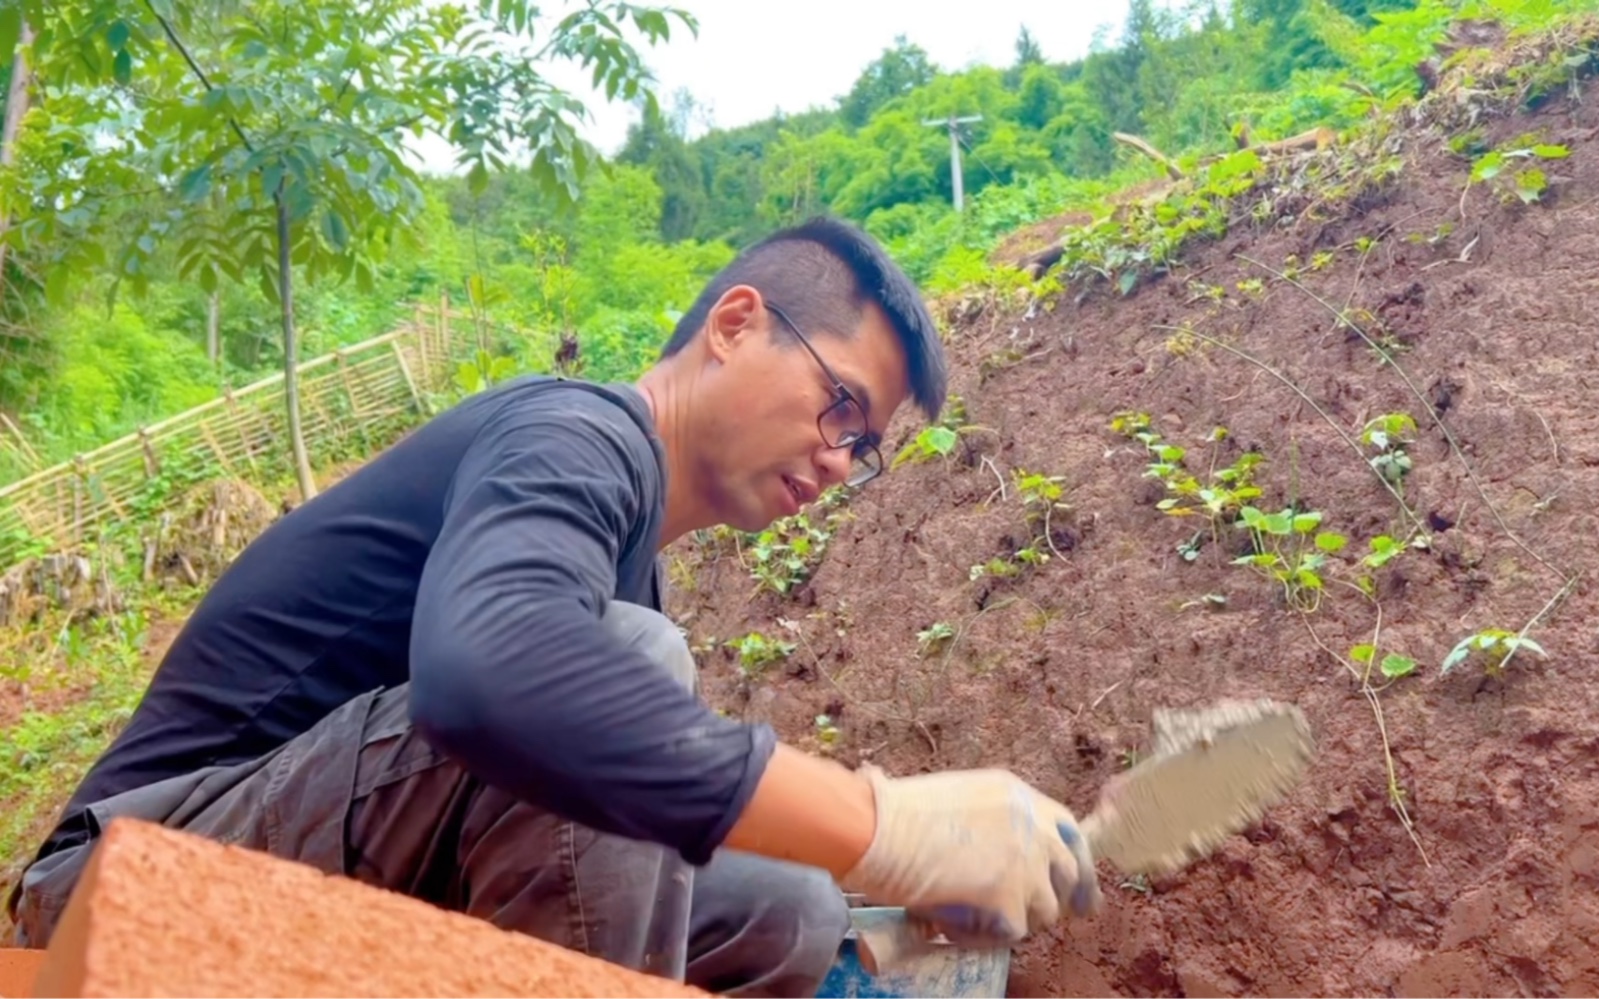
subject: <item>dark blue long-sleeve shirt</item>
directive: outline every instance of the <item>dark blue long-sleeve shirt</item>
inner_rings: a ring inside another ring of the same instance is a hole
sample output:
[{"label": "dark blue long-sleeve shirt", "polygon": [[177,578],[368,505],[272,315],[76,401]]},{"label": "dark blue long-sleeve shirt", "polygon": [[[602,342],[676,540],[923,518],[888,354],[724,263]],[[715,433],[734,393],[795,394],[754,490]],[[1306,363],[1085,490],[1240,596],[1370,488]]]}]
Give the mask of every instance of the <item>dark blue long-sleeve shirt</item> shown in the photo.
[{"label": "dark blue long-sleeve shirt", "polygon": [[771,729],[725,720],[600,627],[600,615],[612,598],[661,609],[657,558],[666,491],[663,453],[643,398],[633,388],[529,376],[468,398],[266,530],[215,583],[179,634],[126,728],[81,784],[41,853],[84,839],[83,806],[122,791],[204,766],[249,760],[304,732],[337,706],[365,691],[410,682],[413,719],[419,731],[485,781],[598,829],[669,845],[695,864],[707,860],[745,805],[775,745]]}]

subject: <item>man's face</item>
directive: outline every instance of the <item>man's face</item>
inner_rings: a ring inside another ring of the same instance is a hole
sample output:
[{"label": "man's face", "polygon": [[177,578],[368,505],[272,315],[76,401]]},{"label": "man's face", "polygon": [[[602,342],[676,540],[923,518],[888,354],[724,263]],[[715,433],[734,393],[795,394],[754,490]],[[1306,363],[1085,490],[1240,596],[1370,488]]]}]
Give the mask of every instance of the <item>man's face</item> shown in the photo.
[{"label": "man's face", "polygon": [[[695,446],[701,478],[721,521],[742,530],[762,530],[776,519],[794,514],[827,489],[880,459],[881,435],[909,392],[905,354],[885,314],[875,304],[864,311],[853,335],[839,336],[836,331],[793,329],[779,303],[767,304],[753,288],[731,289],[711,312],[705,333],[708,367],[698,391],[702,407]],[[829,446],[861,438],[854,446]]]}]

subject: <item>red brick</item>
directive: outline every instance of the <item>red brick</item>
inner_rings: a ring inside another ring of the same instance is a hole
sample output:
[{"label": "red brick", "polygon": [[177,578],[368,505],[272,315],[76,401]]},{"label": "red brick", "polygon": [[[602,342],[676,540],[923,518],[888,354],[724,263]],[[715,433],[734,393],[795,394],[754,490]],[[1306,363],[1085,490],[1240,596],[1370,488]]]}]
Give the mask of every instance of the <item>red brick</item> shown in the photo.
[{"label": "red brick", "polygon": [[9,999],[22,999],[33,995],[33,983],[45,952],[38,950],[0,948],[0,996]]},{"label": "red brick", "polygon": [[626,969],[403,896],[262,854],[133,820],[118,819],[107,830],[70,901],[35,982],[35,995],[72,996],[399,996],[703,996],[707,993]]}]

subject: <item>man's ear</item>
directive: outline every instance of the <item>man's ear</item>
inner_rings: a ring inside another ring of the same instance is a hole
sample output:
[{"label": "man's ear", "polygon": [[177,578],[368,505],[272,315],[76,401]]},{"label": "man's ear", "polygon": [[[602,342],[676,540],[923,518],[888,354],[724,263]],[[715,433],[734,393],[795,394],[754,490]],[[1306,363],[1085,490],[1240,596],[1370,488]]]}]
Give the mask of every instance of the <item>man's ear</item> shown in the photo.
[{"label": "man's ear", "polygon": [[712,307],[707,317],[705,332],[706,346],[712,358],[724,363],[730,354],[763,327],[765,311],[762,296],[758,290],[748,285],[736,285],[725,292]]}]

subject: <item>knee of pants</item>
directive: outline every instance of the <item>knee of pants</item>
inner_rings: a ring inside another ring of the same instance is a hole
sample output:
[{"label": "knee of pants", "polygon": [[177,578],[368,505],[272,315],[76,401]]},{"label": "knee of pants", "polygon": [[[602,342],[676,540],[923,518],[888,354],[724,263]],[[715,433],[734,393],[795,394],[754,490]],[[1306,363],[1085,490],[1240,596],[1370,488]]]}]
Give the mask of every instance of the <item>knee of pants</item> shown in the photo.
[{"label": "knee of pants", "polygon": [[82,874],[92,851],[92,844],[63,849],[32,864],[23,873],[16,888],[17,910],[14,916],[13,946],[28,949],[46,949]]},{"label": "knee of pants", "polygon": [[798,865],[765,862],[758,868],[753,864],[742,864],[731,879],[725,876],[717,891],[736,890],[741,897],[704,899],[715,912],[701,914],[703,934],[695,943],[710,950],[697,953],[689,968],[689,979],[708,990],[734,996],[775,995],[814,995],[838,957],[839,948],[850,927],[849,907],[841,891],[825,871]]},{"label": "knee of pants", "polygon": [[686,690],[697,690],[698,671],[686,639],[676,625],[663,614],[641,605],[611,600],[602,619],[605,626],[626,644],[638,648],[669,672]]},{"label": "knee of pants", "polygon": [[776,910],[767,914],[767,918],[776,918],[787,923],[792,943],[785,962],[785,969],[792,978],[819,985],[838,956],[838,949],[850,926],[848,905],[836,883],[824,871],[808,869],[784,886],[786,894]]}]

